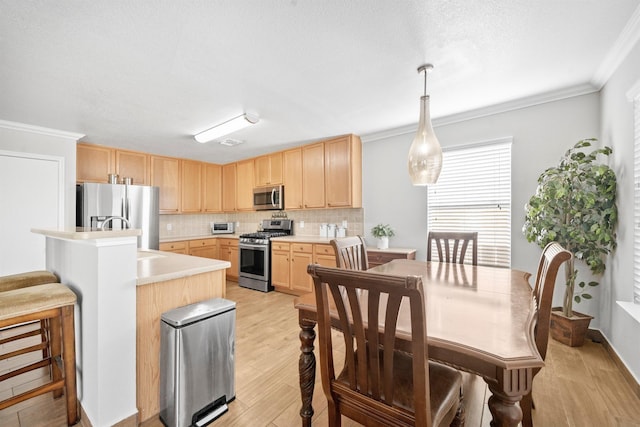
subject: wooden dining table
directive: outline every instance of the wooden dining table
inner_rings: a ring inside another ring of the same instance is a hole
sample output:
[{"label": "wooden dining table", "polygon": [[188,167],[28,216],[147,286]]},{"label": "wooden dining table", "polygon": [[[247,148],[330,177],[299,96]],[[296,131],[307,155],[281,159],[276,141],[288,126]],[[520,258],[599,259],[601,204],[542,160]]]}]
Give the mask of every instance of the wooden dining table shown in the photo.
[{"label": "wooden dining table", "polygon": [[[517,426],[523,417],[518,401],[532,389],[533,369],[543,367],[544,363],[536,348],[533,334],[536,318],[536,304],[528,280],[531,274],[514,269],[398,259],[368,270],[384,274],[421,276],[424,286],[428,350],[428,358],[483,377],[492,394],[488,403],[493,418],[491,423],[493,427]],[[311,426],[311,420],[314,412],[311,404],[315,381],[314,330],[317,320],[315,297],[312,293],[297,298],[294,303],[299,315],[301,350],[299,369],[302,406],[300,413],[303,426]],[[396,345],[402,349],[410,340],[409,315],[398,320]],[[335,328],[339,328],[336,315]]]}]

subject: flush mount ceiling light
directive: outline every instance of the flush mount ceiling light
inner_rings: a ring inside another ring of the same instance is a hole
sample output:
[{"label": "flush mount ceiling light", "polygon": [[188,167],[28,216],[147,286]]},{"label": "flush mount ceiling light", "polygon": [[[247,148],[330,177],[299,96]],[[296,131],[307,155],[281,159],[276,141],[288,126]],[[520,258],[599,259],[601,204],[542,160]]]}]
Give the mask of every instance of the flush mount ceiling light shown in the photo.
[{"label": "flush mount ceiling light", "polygon": [[245,113],[237,117],[235,117],[211,128],[195,135],[194,139],[200,143],[204,143],[234,132],[254,124],[258,123],[259,119],[257,116],[253,116]]},{"label": "flush mount ceiling light", "polygon": [[419,123],[417,133],[410,147],[408,158],[408,168],[410,177],[413,185],[419,186],[423,186],[436,183],[440,174],[442,166],[442,149],[434,132],[430,118],[429,101],[429,97],[426,93],[427,81],[427,74],[433,69],[433,65],[429,64],[424,64],[417,69],[419,73],[424,72],[424,93],[420,100],[420,112]]}]

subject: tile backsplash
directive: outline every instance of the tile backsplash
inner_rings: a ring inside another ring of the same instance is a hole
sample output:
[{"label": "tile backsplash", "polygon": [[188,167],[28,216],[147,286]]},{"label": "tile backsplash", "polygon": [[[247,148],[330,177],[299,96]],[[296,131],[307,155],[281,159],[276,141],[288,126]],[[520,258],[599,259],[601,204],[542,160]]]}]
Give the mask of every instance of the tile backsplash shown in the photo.
[{"label": "tile backsplash", "polygon": [[165,215],[160,215],[160,239],[210,235],[210,222],[236,222],[236,234],[248,233],[257,231],[262,220],[270,218],[274,212],[280,214],[285,213],[289,219],[293,219],[294,235],[307,236],[317,236],[320,232],[320,224],[324,223],[342,225],[343,221],[347,221],[346,236],[363,235],[364,212],[362,208],[351,208],[347,209],[330,209],[283,211],[241,212],[237,213],[213,214]]}]

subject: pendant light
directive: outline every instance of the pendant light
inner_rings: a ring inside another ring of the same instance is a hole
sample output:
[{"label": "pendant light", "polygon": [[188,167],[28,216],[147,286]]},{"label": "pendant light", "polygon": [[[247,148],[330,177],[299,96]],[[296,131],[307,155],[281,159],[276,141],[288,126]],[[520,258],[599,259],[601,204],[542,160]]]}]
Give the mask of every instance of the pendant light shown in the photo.
[{"label": "pendant light", "polygon": [[419,73],[424,72],[424,94],[420,99],[420,115],[417,133],[410,147],[408,158],[408,168],[410,177],[413,185],[419,186],[423,186],[436,183],[440,174],[442,166],[442,149],[434,132],[430,118],[429,101],[429,97],[426,93],[427,75],[434,67],[430,64],[424,64],[417,69]]}]

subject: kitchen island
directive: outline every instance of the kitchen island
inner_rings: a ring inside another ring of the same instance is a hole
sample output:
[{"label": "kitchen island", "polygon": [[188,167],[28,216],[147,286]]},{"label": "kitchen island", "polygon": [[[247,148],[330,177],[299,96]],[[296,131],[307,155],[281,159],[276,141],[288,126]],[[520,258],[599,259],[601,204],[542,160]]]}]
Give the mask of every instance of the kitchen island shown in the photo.
[{"label": "kitchen island", "polygon": [[218,297],[223,298],[226,293],[226,284],[225,271],[231,264],[227,261],[217,260],[152,250],[138,250],[138,271],[136,293],[136,380],[137,386],[136,399],[140,423],[158,414],[160,410],[160,321],[162,313],[178,307]]},{"label": "kitchen island", "polygon": [[61,283],[70,287],[78,297],[76,309],[76,338],[78,378],[78,394],[84,416],[95,427],[117,425],[134,426],[159,412],[159,321],[161,312],[194,302],[224,296],[226,284],[223,271],[230,266],[229,262],[154,251],[137,251],[137,240],[140,230],[95,231],[86,229],[32,229],[32,232],[44,235],[46,239],[46,269],[58,275]]}]

